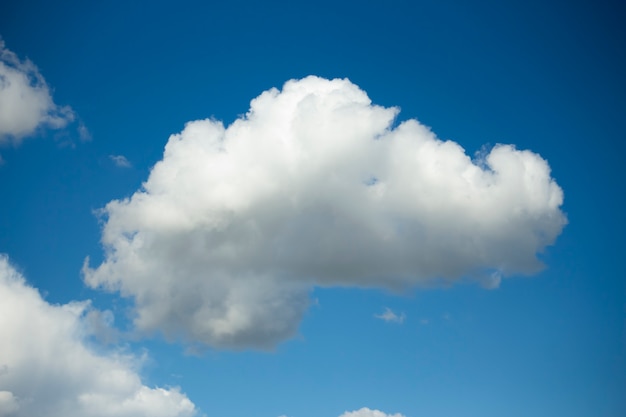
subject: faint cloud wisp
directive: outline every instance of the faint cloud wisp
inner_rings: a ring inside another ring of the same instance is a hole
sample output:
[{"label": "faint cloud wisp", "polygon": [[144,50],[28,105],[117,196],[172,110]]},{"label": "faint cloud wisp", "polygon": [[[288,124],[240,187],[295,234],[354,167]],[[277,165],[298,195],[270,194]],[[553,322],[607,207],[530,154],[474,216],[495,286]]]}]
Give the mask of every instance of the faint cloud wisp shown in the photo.
[{"label": "faint cloud wisp", "polygon": [[386,307],[384,312],[380,314],[376,315],[373,316],[386,322],[396,323],[401,324],[405,321],[406,316],[403,312],[399,315],[394,312],[390,308]]},{"label": "faint cloud wisp", "polygon": [[121,155],[109,155],[110,160],[118,167],[125,168],[130,168],[132,165],[128,159],[125,156]]}]

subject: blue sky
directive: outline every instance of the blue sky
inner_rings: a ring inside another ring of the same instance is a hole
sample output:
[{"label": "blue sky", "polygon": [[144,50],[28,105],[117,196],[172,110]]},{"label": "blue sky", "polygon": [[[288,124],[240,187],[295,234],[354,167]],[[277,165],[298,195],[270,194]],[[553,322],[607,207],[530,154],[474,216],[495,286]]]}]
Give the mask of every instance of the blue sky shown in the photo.
[{"label": "blue sky", "polygon": [[[626,105],[624,7],[616,2],[459,1],[419,2],[238,2],[218,4],[187,2],[47,2],[26,0],[2,4],[0,27],[3,50],[0,128],[0,258],[0,415],[175,416],[206,416],[341,417],[425,416],[623,416],[626,412],[626,284],[622,262],[625,235],[623,165]],[[441,147],[422,126],[463,149],[474,165],[455,146]],[[108,409],[96,401],[99,395],[106,404],[128,402],[130,408]],[[501,164],[479,170],[490,152]],[[468,186],[459,186],[457,170],[463,170]],[[11,95],[10,85],[34,96]],[[209,146],[221,142],[227,158]],[[85,372],[72,368],[68,351]],[[546,268],[534,269],[535,254]],[[228,130],[217,138],[220,120]],[[254,105],[249,102],[275,87]]]}]

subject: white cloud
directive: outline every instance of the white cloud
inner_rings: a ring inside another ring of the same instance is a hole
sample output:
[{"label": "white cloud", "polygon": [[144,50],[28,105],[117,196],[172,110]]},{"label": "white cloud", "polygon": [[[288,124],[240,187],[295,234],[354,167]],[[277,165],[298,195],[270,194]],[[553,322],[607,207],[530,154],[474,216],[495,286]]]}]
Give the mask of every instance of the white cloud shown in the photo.
[{"label": "white cloud", "polygon": [[114,164],[119,167],[124,168],[128,168],[132,166],[130,162],[125,156],[121,155],[109,155],[109,157]]},{"label": "white cloud", "polygon": [[394,414],[387,414],[383,412],[378,410],[373,410],[365,407],[358,410],[349,412],[348,411],[344,413],[338,417],[404,417],[403,415],[398,413]]},{"label": "white cloud", "polygon": [[375,317],[380,319],[386,322],[403,323],[406,317],[404,313],[398,315],[395,313],[389,308],[385,308],[384,312],[378,315],[375,315]]},{"label": "white cloud", "polygon": [[74,120],[75,114],[69,106],[58,106],[54,103],[48,86],[36,66],[29,60],[21,61],[14,52],[6,48],[4,42],[0,38],[0,142],[9,141],[19,143],[21,139],[34,133],[38,127],[43,126],[53,129],[61,129]]},{"label": "white cloud", "polygon": [[347,286],[401,288],[471,279],[494,286],[500,277],[537,272],[542,266],[535,255],[554,242],[567,220],[560,209],[564,193],[551,177],[549,165],[539,155],[507,145],[496,146],[475,163],[456,142],[438,140],[430,130],[413,119],[391,127],[399,109],[373,105],[365,92],[347,80],[310,77],[287,82],[281,91],[271,88],[252,101],[250,111],[226,128],[216,120],[190,121],[182,132],[169,138],[162,160],[155,165],[143,187],[129,199],[111,201],[102,211],[105,220],[102,237],[105,261],[93,269],[85,262],[85,283],[135,298],[137,330],[162,332],[168,337],[220,347],[270,347],[294,334],[309,302],[308,293],[313,286]]},{"label": "white cloud", "polygon": [[89,308],[87,302],[75,302],[63,305],[52,305],[43,300],[37,290],[27,285],[24,279],[9,263],[6,255],[0,255],[0,370],[0,416],[23,417],[37,416],[56,417],[189,417],[196,414],[194,404],[176,388],[150,388],[142,384],[140,378],[136,372],[139,362],[137,358],[117,352],[106,354],[96,353],[85,341],[87,331],[83,319]]},{"label": "white cloud", "polygon": [[99,310],[91,309],[84,314],[83,321],[89,334],[94,336],[100,343],[109,344],[116,343],[120,337],[120,332],[113,326],[114,320],[114,314],[109,310],[101,311]]}]

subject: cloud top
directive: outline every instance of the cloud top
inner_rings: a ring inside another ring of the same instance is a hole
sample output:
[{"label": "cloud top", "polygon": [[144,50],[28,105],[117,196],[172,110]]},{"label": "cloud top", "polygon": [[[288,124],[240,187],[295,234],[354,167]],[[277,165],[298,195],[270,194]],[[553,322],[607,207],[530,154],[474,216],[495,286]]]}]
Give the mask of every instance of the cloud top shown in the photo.
[{"label": "cloud top", "polygon": [[25,137],[31,135],[41,126],[53,129],[61,129],[74,120],[75,114],[69,106],[59,106],[54,103],[48,85],[35,65],[29,60],[20,60],[16,54],[5,47],[4,41],[0,39],[0,143],[7,141],[18,143]]},{"label": "cloud top", "polygon": [[227,127],[215,120],[190,121],[182,132],[169,137],[162,160],[155,165],[143,187],[130,198],[111,201],[102,211],[105,220],[102,235],[106,259],[94,268],[84,265],[85,283],[134,297],[136,309],[135,327],[144,332],[159,331],[170,337],[220,347],[270,347],[294,334],[308,304],[308,292],[314,286],[357,286],[395,289],[473,279],[495,286],[503,276],[534,273],[543,267],[535,255],[556,239],[567,220],[561,210],[563,191],[551,177],[548,163],[534,152],[498,144],[479,161],[472,160],[458,143],[439,140],[431,130],[412,119],[392,127],[399,110],[373,105],[366,93],[347,79],[328,80],[312,76],[287,82],[281,90],[271,89],[252,100],[249,112]]},{"label": "cloud top", "polygon": [[398,413],[394,414],[388,414],[378,410],[374,410],[364,407],[358,410],[343,413],[340,417],[404,417],[403,415]]},{"label": "cloud top", "polygon": [[43,300],[38,292],[27,284],[24,279],[9,263],[6,255],[0,255],[0,333],[2,337],[0,344],[0,417],[29,417],[33,416],[64,417],[188,417],[196,415],[195,405],[177,388],[151,388],[143,385],[136,370],[140,363],[139,359],[122,352],[96,353],[85,340],[88,332],[84,322],[85,314],[90,310],[88,302],[74,302],[63,305],[52,305]]}]

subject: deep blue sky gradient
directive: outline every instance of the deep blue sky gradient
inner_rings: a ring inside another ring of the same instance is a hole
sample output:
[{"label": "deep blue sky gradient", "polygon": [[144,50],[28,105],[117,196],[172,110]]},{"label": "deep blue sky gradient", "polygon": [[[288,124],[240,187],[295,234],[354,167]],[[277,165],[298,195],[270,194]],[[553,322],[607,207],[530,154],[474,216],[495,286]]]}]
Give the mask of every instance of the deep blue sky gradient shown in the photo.
[{"label": "deep blue sky gradient", "polygon": [[[79,273],[85,255],[100,259],[99,225],[93,211],[136,190],[160,156],[169,135],[180,131],[186,122],[211,116],[229,123],[248,110],[249,101],[265,90],[302,76],[347,77],[367,92],[374,103],[402,108],[399,119],[418,118],[441,138],[458,141],[470,155],[486,144],[508,143],[537,152],[549,161],[556,180],[564,190],[568,225],[555,244],[542,256],[548,267],[537,276],[510,278],[492,292],[470,284],[436,290],[415,290],[399,296],[373,290],[317,289],[311,295],[319,301],[307,314],[298,337],[280,346],[275,353],[206,351],[201,357],[183,354],[184,347],[157,339],[132,343],[133,349],[147,348],[153,360],[144,371],[149,383],[179,385],[208,416],[334,417],[345,411],[367,406],[412,417],[593,416],[619,417],[626,415],[626,274],[624,266],[624,162],[626,133],[626,42],[624,5],[617,2],[561,1],[462,1],[258,2],[18,1],[0,4],[0,35],[9,49],[34,61],[53,90],[55,103],[71,105],[93,136],[92,142],[81,143],[76,132],[45,132],[14,147],[0,148],[5,163],[0,168],[0,248],[52,302],[91,298],[98,307],[115,309],[117,323],[124,328],[124,301],[85,288]],[[387,324],[372,317],[388,306],[407,315],[403,325]],[[122,171],[108,159],[111,154],[124,154],[134,166]]]}]

